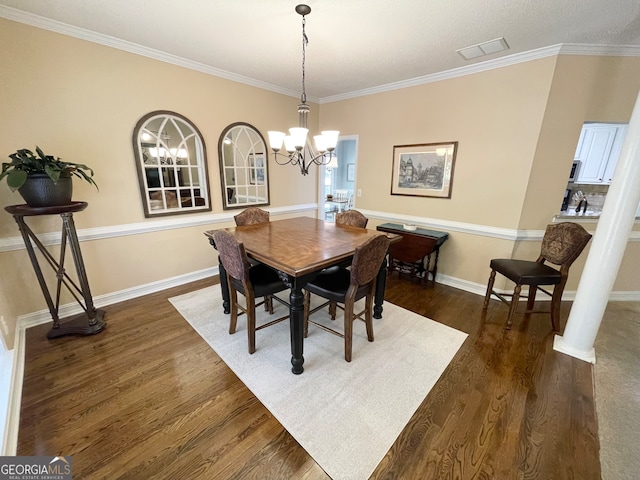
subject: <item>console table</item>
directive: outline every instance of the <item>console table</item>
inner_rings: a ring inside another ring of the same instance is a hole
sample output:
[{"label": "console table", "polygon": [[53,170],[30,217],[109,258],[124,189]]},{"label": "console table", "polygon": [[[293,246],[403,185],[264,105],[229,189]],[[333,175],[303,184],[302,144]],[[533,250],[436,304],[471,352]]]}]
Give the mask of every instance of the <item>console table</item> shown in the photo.
[{"label": "console table", "polygon": [[[103,319],[105,312],[94,307],[92,298],[73,219],[73,213],[81,211],[88,207],[88,202],[73,202],[69,205],[46,207],[31,207],[27,205],[14,205],[5,207],[6,211],[13,215],[23,238],[25,246],[53,320],[53,327],[46,336],[51,339],[65,335],[89,335],[98,333],[104,329],[106,325]],[[62,227],[59,260],[56,260],[25,222],[25,217],[59,214],[62,219]],[[59,306],[62,286],[66,287],[85,312],[61,322],[59,318]],[[52,297],[44,277],[35,249],[34,244],[47,262],[55,272],[57,280],[55,303]],[[69,277],[64,267],[67,241],[70,247],[80,287]]]},{"label": "console table", "polygon": [[[407,274],[413,278],[417,278],[421,281],[428,282],[431,273],[431,280],[435,282],[440,247],[448,238],[449,233],[421,228],[414,230],[405,230],[401,224],[386,223],[378,226],[376,230],[398,234],[403,237],[401,241],[391,245],[389,249],[389,262],[388,266],[389,272],[397,271],[401,274]],[[432,254],[434,258],[432,263]]]}]

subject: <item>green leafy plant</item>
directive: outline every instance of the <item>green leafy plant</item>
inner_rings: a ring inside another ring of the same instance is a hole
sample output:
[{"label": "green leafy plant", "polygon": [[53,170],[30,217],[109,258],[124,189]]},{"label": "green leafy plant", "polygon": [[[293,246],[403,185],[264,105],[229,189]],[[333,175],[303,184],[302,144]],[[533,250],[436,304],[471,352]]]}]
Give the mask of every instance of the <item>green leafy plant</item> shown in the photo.
[{"label": "green leafy plant", "polygon": [[14,191],[20,188],[26,182],[28,175],[39,174],[47,174],[56,184],[61,176],[73,175],[78,177],[99,188],[93,179],[94,171],[86,165],[70,162],[63,161],[59,158],[46,154],[36,145],[36,154],[27,149],[21,149],[10,155],[11,163],[2,163],[2,170],[0,174],[0,181],[6,177],[8,186]]}]

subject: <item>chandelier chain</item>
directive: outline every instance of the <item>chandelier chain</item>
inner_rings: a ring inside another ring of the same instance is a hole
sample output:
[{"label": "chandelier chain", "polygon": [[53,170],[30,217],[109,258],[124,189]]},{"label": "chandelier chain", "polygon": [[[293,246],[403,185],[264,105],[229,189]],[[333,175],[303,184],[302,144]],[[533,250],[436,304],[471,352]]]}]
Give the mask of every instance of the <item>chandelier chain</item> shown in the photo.
[{"label": "chandelier chain", "polygon": [[306,20],[304,14],[302,17],[302,90],[301,99],[302,103],[306,103],[305,73],[306,47],[308,43],[308,38],[305,31]]}]

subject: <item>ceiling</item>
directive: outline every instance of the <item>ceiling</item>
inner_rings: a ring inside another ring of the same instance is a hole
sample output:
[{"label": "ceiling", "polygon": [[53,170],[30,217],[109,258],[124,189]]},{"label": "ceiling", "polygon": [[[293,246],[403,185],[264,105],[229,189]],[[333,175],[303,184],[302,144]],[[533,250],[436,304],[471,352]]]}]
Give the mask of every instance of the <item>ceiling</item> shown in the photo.
[{"label": "ceiling", "polygon": [[[569,45],[579,52],[614,46],[625,48],[605,51],[640,56],[640,1],[634,0],[306,0],[312,11],[306,18],[306,30],[309,41],[306,54],[306,92],[310,100],[327,101],[422,78],[492,62],[531,57],[532,52]],[[31,0],[0,0],[0,16],[169,61],[299,97],[301,87],[302,37],[301,16],[295,12],[296,0]],[[504,37],[510,49],[466,61],[455,50],[499,38]]]}]

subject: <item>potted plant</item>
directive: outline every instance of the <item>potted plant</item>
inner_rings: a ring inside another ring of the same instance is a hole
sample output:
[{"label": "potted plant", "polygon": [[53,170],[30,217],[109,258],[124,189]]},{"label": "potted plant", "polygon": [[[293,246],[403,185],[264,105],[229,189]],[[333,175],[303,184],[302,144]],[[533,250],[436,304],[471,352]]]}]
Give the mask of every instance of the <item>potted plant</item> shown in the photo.
[{"label": "potted plant", "polygon": [[71,203],[72,191],[72,175],[79,177],[98,188],[93,178],[94,171],[86,165],[62,161],[60,158],[45,154],[40,148],[36,146],[36,154],[27,149],[21,149],[10,155],[11,163],[2,163],[2,170],[0,174],[0,181],[6,177],[8,185],[12,191],[18,190],[27,204],[32,207],[59,206]]}]

